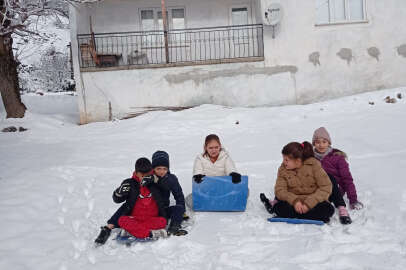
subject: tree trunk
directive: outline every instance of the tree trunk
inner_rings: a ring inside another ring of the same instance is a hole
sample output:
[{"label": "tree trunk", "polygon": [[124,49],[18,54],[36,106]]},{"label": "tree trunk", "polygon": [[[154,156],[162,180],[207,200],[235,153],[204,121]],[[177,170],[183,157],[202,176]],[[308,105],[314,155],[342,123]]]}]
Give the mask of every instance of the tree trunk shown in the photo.
[{"label": "tree trunk", "polygon": [[12,47],[12,39],[10,34],[5,36],[0,36],[0,89],[1,95],[5,109],[7,114],[6,118],[23,118],[27,107],[21,102],[21,98],[19,90],[19,86],[17,68],[17,63],[14,58]]}]

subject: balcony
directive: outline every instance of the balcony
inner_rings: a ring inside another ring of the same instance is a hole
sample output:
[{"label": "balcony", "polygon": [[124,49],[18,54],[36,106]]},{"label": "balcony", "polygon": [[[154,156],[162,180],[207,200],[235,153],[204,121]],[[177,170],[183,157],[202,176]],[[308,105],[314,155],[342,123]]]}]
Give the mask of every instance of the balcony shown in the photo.
[{"label": "balcony", "polygon": [[112,70],[117,69],[144,68],[152,68],[193,65],[264,61],[263,28],[262,24],[245,25],[169,30],[166,35],[163,31],[147,31],[112,33],[103,33],[81,34],[77,36],[79,49],[79,62],[82,71]]}]

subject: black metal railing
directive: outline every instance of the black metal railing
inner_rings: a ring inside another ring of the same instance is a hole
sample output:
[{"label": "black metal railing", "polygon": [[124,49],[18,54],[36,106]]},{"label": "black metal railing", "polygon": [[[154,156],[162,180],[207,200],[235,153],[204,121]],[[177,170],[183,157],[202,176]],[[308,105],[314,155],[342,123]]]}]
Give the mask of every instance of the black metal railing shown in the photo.
[{"label": "black metal railing", "polygon": [[260,57],[264,57],[263,40],[263,28],[262,24],[229,26],[172,30],[168,30],[168,59],[166,56],[166,51],[163,31],[153,31],[109,33],[81,34],[77,36],[78,40],[80,64],[80,68],[119,66],[144,65],[171,64],[182,63],[187,64],[211,62]]}]

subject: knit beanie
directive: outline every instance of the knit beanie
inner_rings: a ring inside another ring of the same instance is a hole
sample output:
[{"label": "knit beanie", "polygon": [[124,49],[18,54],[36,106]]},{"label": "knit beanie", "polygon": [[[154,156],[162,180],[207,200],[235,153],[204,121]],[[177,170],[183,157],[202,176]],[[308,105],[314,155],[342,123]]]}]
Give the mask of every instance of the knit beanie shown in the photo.
[{"label": "knit beanie", "polygon": [[152,166],[150,161],[147,158],[143,157],[138,159],[135,164],[135,170],[136,172],[147,173],[151,171],[152,170]]},{"label": "knit beanie", "polygon": [[161,166],[165,167],[169,169],[169,156],[167,152],[163,151],[156,151],[152,156],[152,167],[155,168],[159,166]]},{"label": "knit beanie", "polygon": [[331,145],[331,139],[329,134],[325,128],[323,127],[317,128],[314,132],[312,140],[312,144],[314,145],[316,140],[319,139],[324,139],[328,141]]}]

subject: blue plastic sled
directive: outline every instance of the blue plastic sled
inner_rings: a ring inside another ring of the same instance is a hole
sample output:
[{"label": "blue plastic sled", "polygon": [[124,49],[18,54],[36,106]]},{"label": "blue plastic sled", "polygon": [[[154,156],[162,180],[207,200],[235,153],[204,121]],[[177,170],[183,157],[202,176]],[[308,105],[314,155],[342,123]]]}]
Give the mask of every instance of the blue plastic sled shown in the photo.
[{"label": "blue plastic sled", "polygon": [[137,242],[147,242],[154,241],[157,239],[149,238],[151,237],[143,238],[137,238],[133,236],[120,236],[120,235],[116,237],[116,239],[117,243],[129,246],[130,245]]},{"label": "blue plastic sled", "polygon": [[145,242],[154,241],[157,239],[150,238],[152,237],[142,238],[138,238],[133,236],[123,229],[121,229],[115,239],[117,242],[117,243],[129,246],[134,243],[139,242]]},{"label": "blue plastic sled", "polygon": [[248,192],[248,176],[241,176],[241,182],[236,184],[232,183],[232,178],[229,176],[207,177],[199,184],[193,181],[192,191],[193,201],[193,211],[233,211],[240,212],[245,211],[247,202]]},{"label": "blue plastic sled", "polygon": [[319,220],[300,219],[292,218],[283,218],[276,217],[272,218],[268,218],[267,220],[271,222],[285,222],[291,224],[309,224],[320,225],[324,225],[324,222]]}]

